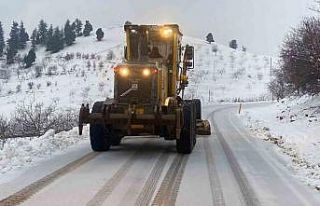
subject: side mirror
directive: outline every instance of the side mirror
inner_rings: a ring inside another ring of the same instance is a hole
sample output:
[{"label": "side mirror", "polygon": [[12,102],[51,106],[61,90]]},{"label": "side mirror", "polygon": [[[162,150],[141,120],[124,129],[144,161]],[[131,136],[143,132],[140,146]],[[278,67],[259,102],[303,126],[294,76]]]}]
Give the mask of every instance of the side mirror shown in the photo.
[{"label": "side mirror", "polygon": [[194,47],[192,46],[186,45],[185,49],[184,60],[184,64],[187,69],[194,69]]}]

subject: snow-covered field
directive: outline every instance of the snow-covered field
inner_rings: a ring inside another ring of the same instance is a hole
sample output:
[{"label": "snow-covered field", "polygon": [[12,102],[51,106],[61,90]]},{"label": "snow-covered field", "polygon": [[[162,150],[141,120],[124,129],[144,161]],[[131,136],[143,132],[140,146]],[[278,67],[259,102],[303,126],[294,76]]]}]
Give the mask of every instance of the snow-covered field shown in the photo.
[{"label": "snow-covered field", "polygon": [[320,100],[319,96],[312,97],[308,96],[299,97],[282,100],[281,102],[264,107],[245,108],[241,116],[245,123],[252,131],[253,135],[271,143],[276,145],[275,148],[287,162],[287,166],[292,169],[295,175],[304,182],[309,185],[320,190],[320,136],[320,107],[319,109]]},{"label": "snow-covered field", "polygon": [[[10,119],[19,104],[34,102],[43,103],[47,106],[54,103],[62,110],[78,110],[82,102],[91,104],[95,101],[113,96],[113,66],[122,61],[124,35],[122,27],[105,28],[105,38],[99,43],[94,36],[77,38],[76,43],[60,52],[52,55],[44,51],[44,48],[38,48],[36,52],[37,58],[35,65],[30,69],[19,69],[18,63],[7,68],[4,61],[0,62],[0,67],[11,70],[11,77],[5,80],[0,78],[0,115]],[[231,49],[217,43],[209,44],[202,40],[184,36],[184,43],[195,46],[195,69],[190,72],[190,84],[186,93],[188,97],[199,98],[205,103],[212,102],[251,101],[264,100],[270,97],[266,87],[270,79],[270,58],[265,56],[259,56],[245,52]],[[64,150],[70,146],[86,140],[87,134],[82,137],[76,135],[76,129],[69,132],[56,134],[52,131],[41,137],[9,139],[1,149],[0,147],[0,173],[4,174],[10,171],[37,163],[41,159],[47,158],[59,151]],[[41,71],[41,77],[37,74],[36,70]],[[21,57],[26,51],[20,53]]]}]

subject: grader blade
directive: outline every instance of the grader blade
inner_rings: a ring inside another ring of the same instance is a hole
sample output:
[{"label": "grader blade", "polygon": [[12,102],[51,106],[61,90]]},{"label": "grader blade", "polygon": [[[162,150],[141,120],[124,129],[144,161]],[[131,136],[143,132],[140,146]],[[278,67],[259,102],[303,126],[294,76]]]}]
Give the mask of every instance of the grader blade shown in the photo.
[{"label": "grader blade", "polygon": [[207,120],[197,120],[197,125],[196,123],[197,131],[197,135],[211,135],[211,129],[210,122]]}]

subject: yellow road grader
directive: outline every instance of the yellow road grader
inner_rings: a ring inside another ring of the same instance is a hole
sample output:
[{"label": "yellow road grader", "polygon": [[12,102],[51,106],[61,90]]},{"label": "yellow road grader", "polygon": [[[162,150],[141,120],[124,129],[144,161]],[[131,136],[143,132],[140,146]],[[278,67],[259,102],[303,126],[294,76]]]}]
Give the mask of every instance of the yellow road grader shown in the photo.
[{"label": "yellow road grader", "polygon": [[178,153],[187,154],[191,153],[196,142],[196,134],[208,135],[211,134],[209,121],[205,120],[201,120],[201,104],[200,99],[184,100],[184,91],[188,84],[188,79],[187,74],[188,70],[194,69],[194,48],[188,45],[182,46],[182,35],[177,24],[167,25],[125,25],[124,30],[126,34],[126,44],[124,50],[124,62],[117,65],[114,69],[114,98],[101,101],[95,102],[90,112],[89,105],[82,104],[79,115],[79,133],[81,136],[84,124],[90,124],[90,138],[91,146],[94,151],[108,151],[110,147],[119,145],[123,136],[157,136],[164,137],[165,140],[176,140],[176,148]]}]

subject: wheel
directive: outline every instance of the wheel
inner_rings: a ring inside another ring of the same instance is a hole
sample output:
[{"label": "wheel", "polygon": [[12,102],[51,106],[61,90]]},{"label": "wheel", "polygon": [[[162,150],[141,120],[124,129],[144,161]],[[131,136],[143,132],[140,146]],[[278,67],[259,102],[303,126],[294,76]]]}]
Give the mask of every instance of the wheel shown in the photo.
[{"label": "wheel", "polygon": [[110,131],[112,132],[111,145],[114,146],[119,146],[121,143],[121,141],[123,137],[123,135],[122,135],[118,132],[114,131],[110,126]]},{"label": "wheel", "polygon": [[193,102],[194,100],[196,111],[196,119],[201,119],[202,118],[201,111],[201,100],[199,99],[194,99]]},{"label": "wheel", "polygon": [[183,126],[181,131],[180,138],[176,140],[176,144],[177,152],[179,153],[186,154],[190,154],[192,151],[195,144],[196,132],[195,111],[195,105],[193,101],[184,101],[183,108]]},{"label": "wheel", "polygon": [[[104,123],[97,122],[95,123],[91,123],[90,126],[90,141],[92,150],[97,151],[106,151],[110,149],[111,143],[111,133]],[[93,113],[101,113],[102,111],[103,106],[103,102],[97,102],[93,105],[92,112]]]}]

